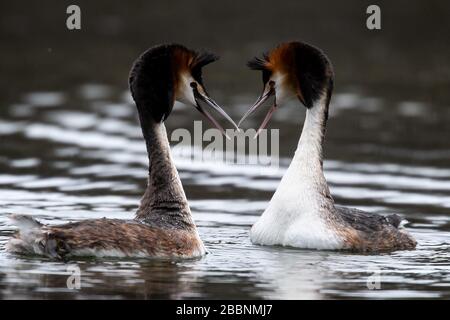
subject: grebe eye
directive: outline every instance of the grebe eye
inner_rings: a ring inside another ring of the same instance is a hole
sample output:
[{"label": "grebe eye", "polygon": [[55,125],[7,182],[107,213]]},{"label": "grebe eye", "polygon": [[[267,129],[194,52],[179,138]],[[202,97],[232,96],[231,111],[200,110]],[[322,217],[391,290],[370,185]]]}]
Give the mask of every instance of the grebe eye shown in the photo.
[{"label": "grebe eye", "polygon": [[269,86],[274,87],[275,85],[275,81],[271,80],[269,82]]},{"label": "grebe eye", "polygon": [[191,88],[195,88],[193,89],[197,88],[197,83],[195,82],[191,82],[190,84]]}]

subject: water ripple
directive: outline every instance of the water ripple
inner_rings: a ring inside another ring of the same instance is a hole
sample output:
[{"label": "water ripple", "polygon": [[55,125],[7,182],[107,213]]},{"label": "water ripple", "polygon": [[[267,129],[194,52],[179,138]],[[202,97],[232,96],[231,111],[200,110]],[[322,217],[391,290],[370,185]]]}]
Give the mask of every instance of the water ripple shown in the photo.
[{"label": "water ripple", "polygon": [[[132,219],[146,182],[147,156],[128,92],[120,94],[117,101],[110,101],[116,93],[109,87],[98,84],[88,84],[78,89],[77,94],[85,106],[78,110],[61,108],[69,97],[60,92],[34,92],[26,95],[0,118],[0,136],[2,140],[0,164],[0,296],[11,298],[110,298],[355,298],[373,299],[386,298],[449,298],[450,276],[450,187],[448,166],[436,165],[431,159],[442,159],[447,151],[440,149],[423,151],[421,144],[412,149],[397,145],[366,144],[356,147],[351,143],[342,145],[336,158],[329,156],[324,164],[326,177],[337,202],[372,212],[400,212],[409,222],[406,226],[419,242],[417,250],[378,255],[358,255],[345,253],[255,246],[251,244],[248,235],[250,227],[264,210],[288,165],[298,137],[298,126],[286,107],[275,121],[284,120],[283,130],[291,132],[283,141],[290,149],[283,150],[279,167],[264,167],[254,164],[237,165],[202,156],[200,149],[185,150],[178,146],[173,149],[174,158],[182,179],[199,232],[210,253],[201,260],[171,262],[146,260],[82,259],[61,263],[38,257],[19,257],[5,253],[4,246],[16,228],[8,221],[8,213],[29,213],[45,223],[54,224],[91,218],[106,217]],[[341,122],[346,109],[355,109],[362,104],[368,106],[361,112],[382,120],[384,100],[352,93],[339,93],[333,100],[332,121]],[[74,292],[66,288],[69,264],[77,264],[82,272],[82,291]],[[423,107],[420,103],[407,102],[398,104],[397,112],[413,121],[419,121]],[[192,120],[187,109],[177,105],[173,116],[180,126]],[[379,274],[381,286],[380,290],[370,290],[368,283],[373,275]],[[366,126],[367,133],[383,140],[376,126]],[[340,135],[355,135],[341,125]],[[407,163],[398,162],[399,156],[404,157],[412,155]],[[26,117],[35,117],[31,122]]]}]

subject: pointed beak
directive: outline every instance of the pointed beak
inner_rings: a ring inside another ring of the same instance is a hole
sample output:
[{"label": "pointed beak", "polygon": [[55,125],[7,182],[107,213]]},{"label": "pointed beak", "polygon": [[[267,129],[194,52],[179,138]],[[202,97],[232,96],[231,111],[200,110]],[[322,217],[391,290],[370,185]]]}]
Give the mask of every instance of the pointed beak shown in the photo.
[{"label": "pointed beak", "polygon": [[230,139],[223,127],[219,124],[205,108],[203,108],[201,102],[205,103],[207,105],[212,108],[225,118],[239,131],[239,128],[226,112],[212,99],[205,94],[200,93],[198,90],[194,90],[194,95],[196,102],[196,109],[206,117],[215,127],[221,131],[224,136],[228,139]]},{"label": "pointed beak", "polygon": [[[264,102],[268,100],[271,96],[275,95],[275,90],[273,86],[269,86],[257,100],[253,105],[244,115],[241,119],[238,124],[239,127],[243,121],[250,115],[255,112],[258,108],[262,106]],[[260,133],[267,125],[273,113],[276,109],[277,107],[276,101],[274,101],[274,103],[269,110],[265,117],[254,138],[256,138]]]}]

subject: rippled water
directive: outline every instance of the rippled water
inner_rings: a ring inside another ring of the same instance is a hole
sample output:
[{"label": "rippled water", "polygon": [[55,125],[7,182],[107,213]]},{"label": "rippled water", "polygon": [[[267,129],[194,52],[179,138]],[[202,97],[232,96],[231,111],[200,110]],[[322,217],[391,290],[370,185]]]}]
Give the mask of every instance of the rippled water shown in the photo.
[{"label": "rippled water", "polygon": [[[103,85],[88,84],[67,92],[32,92],[19,97],[15,104],[1,106],[0,118],[0,298],[320,298],[450,298],[450,153],[447,142],[450,129],[444,124],[449,111],[442,108],[417,102],[366,96],[360,92],[339,93],[334,96],[327,136],[325,172],[337,203],[380,213],[398,212],[410,222],[406,226],[418,241],[417,250],[378,255],[365,255],[255,246],[249,242],[248,230],[265,208],[293,154],[305,112],[297,106],[284,106],[275,116],[271,127],[280,128],[281,154],[280,169],[266,169],[253,165],[238,166],[210,160],[202,162],[183,157],[183,152],[175,152],[175,159],[201,236],[210,253],[200,260],[167,262],[161,261],[121,259],[81,259],[62,263],[36,257],[18,257],[5,252],[4,247],[14,230],[7,220],[7,213],[25,213],[51,224],[94,218],[132,218],[145,185],[147,165],[145,149],[132,104],[127,93]],[[177,127],[191,128],[193,119],[202,119],[188,107],[177,106],[167,124],[169,132]],[[77,264],[81,270],[81,290],[67,290],[68,266]],[[237,120],[254,97],[241,97],[224,108]],[[379,276],[381,283],[380,290],[369,290],[367,283]],[[247,127],[255,127],[262,118],[257,116],[247,122]]]}]

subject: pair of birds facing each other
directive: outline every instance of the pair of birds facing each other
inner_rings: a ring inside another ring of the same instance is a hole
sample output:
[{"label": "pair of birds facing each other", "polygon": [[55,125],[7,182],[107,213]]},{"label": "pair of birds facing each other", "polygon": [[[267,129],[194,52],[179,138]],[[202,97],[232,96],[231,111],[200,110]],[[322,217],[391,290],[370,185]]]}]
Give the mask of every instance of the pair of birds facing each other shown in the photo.
[{"label": "pair of birds facing each other", "polygon": [[[57,225],[45,225],[26,215],[11,215],[19,229],[6,245],[9,252],[42,255],[57,259],[64,259],[70,256],[188,258],[203,256],[206,251],[195,224],[176,168],[172,160],[164,122],[169,116],[176,100],[194,107],[225,134],[223,128],[211,115],[207,108],[211,108],[227,119],[234,127],[239,128],[218,104],[208,96],[202,78],[202,67],[219,59],[211,53],[198,53],[180,45],[172,44],[152,47],[143,53],[134,63],[129,76],[129,86],[136,105],[148,156],[148,184],[134,219],[126,220],[101,218]],[[251,69],[261,71],[264,86],[262,95],[243,117],[239,124],[268,100],[274,100],[258,132],[264,128],[273,114],[284,101],[296,97],[306,108],[306,117],[295,154],[267,208],[251,229],[250,237],[253,244],[286,246],[300,248],[330,250],[345,250],[364,253],[414,249],[417,242],[400,226],[401,218],[395,215],[384,216],[335,205],[323,173],[322,151],[329,106],[333,88],[334,72],[330,61],[320,49],[302,42],[290,42],[281,44],[260,58],[255,58],[247,63]]]}]

